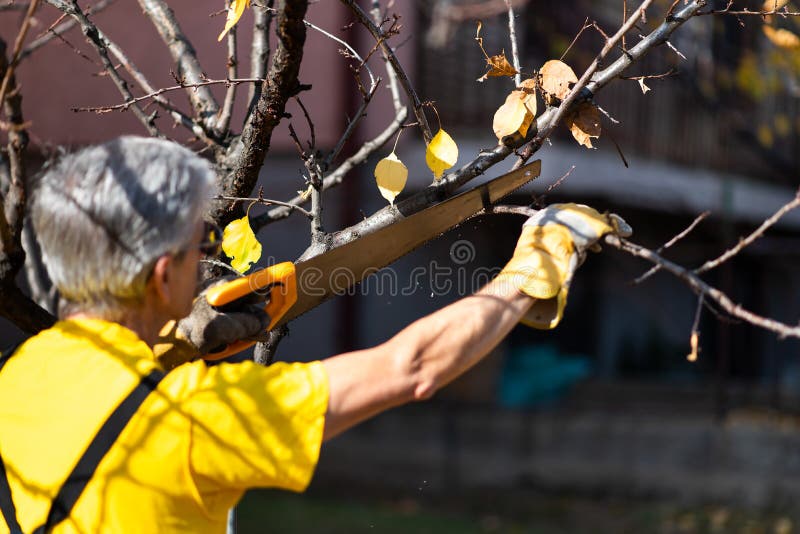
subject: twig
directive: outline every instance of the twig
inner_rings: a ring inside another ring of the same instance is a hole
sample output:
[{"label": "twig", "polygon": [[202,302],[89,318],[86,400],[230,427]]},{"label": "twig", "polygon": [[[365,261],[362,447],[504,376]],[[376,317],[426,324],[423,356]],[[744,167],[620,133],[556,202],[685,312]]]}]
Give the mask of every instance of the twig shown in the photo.
[{"label": "twig", "polygon": [[237,78],[235,79],[222,79],[206,80],[201,82],[190,84],[180,84],[158,89],[137,97],[131,97],[128,101],[118,104],[106,106],[71,108],[74,112],[88,112],[103,113],[118,110],[126,110],[132,105],[150,99],[155,99],[160,95],[169,92],[184,89],[190,89],[222,84],[229,85],[236,85],[244,83],[261,83],[265,81],[261,79],[247,78]]},{"label": "twig", "polygon": [[782,338],[791,337],[800,338],[800,327],[787,325],[778,321],[760,316],[746,309],[735,303],[724,293],[708,284],[692,272],[672,262],[661,257],[654,252],[645,248],[612,235],[605,237],[605,242],[613,247],[656,264],[661,265],[663,269],[668,271],[683,281],[698,295],[704,294],[716,302],[719,307],[729,314],[761,328],[774,332]]},{"label": "twig", "polygon": [[361,24],[372,34],[374,38],[380,45],[393,69],[397,75],[398,80],[412,103],[414,113],[422,131],[425,142],[429,143],[433,136],[424,111],[424,107],[416,92],[413,88],[408,77],[393,51],[392,47],[387,44],[385,35],[382,29],[371,21],[368,16],[358,4],[355,0],[342,0],[342,2],[350,8],[356,16]]},{"label": "twig", "polygon": [[699,350],[699,323],[705,300],[705,294],[701,293],[698,297],[698,301],[692,327],[690,337],[690,346],[691,350],[687,358],[691,362],[697,361]]},{"label": "twig", "polygon": [[739,10],[730,10],[730,3],[727,8],[718,10],[711,10],[703,12],[698,12],[696,16],[715,15],[751,16],[757,16],[764,17],[774,15],[785,17],[790,16],[800,16],[800,12],[790,12],[787,7],[766,11],[751,11],[747,9]]},{"label": "twig", "polygon": [[534,204],[538,207],[544,207],[545,197],[556,188],[560,186],[567,177],[573,172],[576,167],[573,164],[570,169],[555,182],[550,184],[542,194],[534,197]]},{"label": "twig", "polygon": [[[88,41],[95,49],[105,70],[116,86],[123,98],[127,101],[131,101],[135,99],[129,89],[126,81],[120,76],[108,55],[106,43],[102,38],[96,26],[84,14],[75,0],[46,0],[53,5],[76,20]],[[132,109],[134,114],[144,126],[150,135],[157,137],[162,136],[155,125],[155,116],[146,114],[137,104],[132,103]]]},{"label": "twig", "polygon": [[[644,0],[612,38],[607,39],[605,44],[591,64],[561,103],[548,125],[538,131],[532,145],[540,145],[552,132],[571,108],[572,104],[576,101],[581,91],[588,83],[597,70],[600,64],[609,52],[614,49],[622,37],[636,24],[637,20],[651,4],[653,0]],[[519,167],[526,159],[522,158],[515,164],[515,168]]]},{"label": "twig", "polygon": [[286,202],[270,199],[266,199],[262,197],[238,197],[219,195],[213,198],[217,200],[236,202],[254,202],[269,205],[273,205],[282,206],[292,210],[298,211],[310,219],[312,218],[312,213],[297,205]]},{"label": "twig", "polygon": [[369,90],[355,114],[352,120],[348,121],[348,125],[335,146],[326,157],[323,162],[323,169],[329,168],[337,158],[348,140],[353,134],[361,119],[365,117],[367,108],[371,102],[380,82],[380,78],[378,78],[377,83],[372,86]]},{"label": "twig", "polygon": [[[396,118],[402,113],[407,114],[407,111],[401,101],[398,79],[396,71],[392,68],[389,60],[389,56],[386,50],[382,48],[381,50],[385,68],[388,79],[390,91],[395,112]],[[380,4],[379,0],[373,0],[371,14],[372,12],[373,20],[378,25],[381,21]]]},{"label": "twig", "polygon": [[505,0],[508,11],[508,16],[509,36],[511,43],[513,67],[517,72],[515,75],[515,86],[519,86],[521,82],[521,70],[515,25],[515,16],[513,6],[510,0]]},{"label": "twig", "polygon": [[32,0],[29,5],[16,38],[11,58],[8,62],[0,87],[0,103],[2,103],[5,99],[9,84],[19,60],[22,49],[23,42],[30,27],[33,16],[39,4],[39,0]]},{"label": "twig", "polygon": [[[53,39],[63,34],[72,28],[78,23],[74,18],[60,23],[55,23],[45,32],[36,38],[28,45],[24,48],[19,57],[20,62],[37,50],[48,43]],[[86,9],[85,14],[90,16],[100,12],[117,0],[101,0]],[[62,14],[59,21],[67,15]]]},{"label": "twig", "polygon": [[568,46],[562,54],[560,58],[561,62],[565,58],[568,53],[580,37],[584,31],[593,26],[589,22],[589,18],[587,17],[580,31],[576,35]]},{"label": "twig", "polygon": [[754,231],[744,239],[740,240],[738,244],[724,253],[716,259],[705,262],[702,266],[694,270],[694,274],[701,274],[715,268],[736,255],[764,234],[765,231],[772,226],[784,215],[788,212],[800,206],[800,190],[798,190],[794,199],[782,207],[775,213],[767,219]]},{"label": "twig", "polygon": [[[340,184],[345,176],[354,168],[362,163],[376,150],[382,146],[392,138],[402,126],[407,116],[407,110],[403,107],[397,117],[386,129],[373,139],[363,144],[357,152],[345,160],[338,168],[323,179],[323,190],[327,190]],[[293,211],[285,207],[280,207],[251,219],[251,224],[256,232],[265,225],[287,218]],[[308,201],[308,197],[304,195],[299,195],[287,202],[294,206],[301,205]]]},{"label": "twig", "polygon": [[[689,226],[666,243],[657,249],[655,253],[660,254],[691,233],[698,224],[710,215],[709,210],[698,215]],[[662,267],[659,265],[655,265],[648,271],[633,281],[633,285],[637,285],[643,282],[659,271]]]},{"label": "twig", "polygon": [[[179,78],[188,85],[199,84],[204,80],[203,68],[200,64],[193,46],[181,29],[172,10],[164,0],[138,0],[141,8],[151,21],[164,42],[167,46],[175,62]],[[198,117],[207,131],[212,131],[219,111],[219,106],[209,88],[202,85],[197,85],[186,93]]]},{"label": "twig", "polygon": [[[706,5],[706,0],[692,0],[676,13],[634,46],[624,53],[610,65],[596,74],[581,93],[581,98],[591,98],[595,95],[606,85],[616,78],[634,62],[642,57],[653,48],[665,42],[672,33]],[[558,124],[557,118],[560,111],[564,111],[563,103],[557,108],[550,108],[537,118],[535,124],[530,127],[529,131],[538,132],[546,132],[547,136],[537,133],[534,139],[518,152],[520,159],[515,163],[515,167],[519,167],[541,148],[543,142]],[[628,22],[636,21],[636,17],[632,16]],[[572,91],[571,96],[576,93]]]}]

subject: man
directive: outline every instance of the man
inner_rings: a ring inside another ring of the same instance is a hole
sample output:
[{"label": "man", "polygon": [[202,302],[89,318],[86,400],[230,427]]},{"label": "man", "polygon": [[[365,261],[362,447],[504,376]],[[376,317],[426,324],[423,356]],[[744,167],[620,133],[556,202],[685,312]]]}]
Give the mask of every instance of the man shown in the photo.
[{"label": "man", "polygon": [[181,365],[165,373],[151,348],[166,342],[158,335],[166,323],[180,319],[177,338],[166,340],[184,352],[193,347],[194,357],[217,346],[263,333],[269,319],[257,309],[222,314],[195,297],[199,259],[217,250],[201,219],[214,192],[215,176],[209,164],[186,149],[166,141],[126,137],[70,155],[43,176],[32,200],[32,219],[49,274],[61,294],[60,323],[26,341],[0,368],[0,456],[5,473],[0,472],[0,532],[224,532],[227,512],[250,487],[278,487],[301,492],[308,485],[317,461],[321,442],[386,409],[415,400],[425,399],[483,358],[520,321],[550,329],[560,321],[571,276],[588,248],[607,232],[627,233],[624,221],[578,205],[548,207],[526,223],[512,260],[495,280],[476,293],[414,323],[380,346],[306,364],[279,363],[265,368],[249,362],[208,367],[200,360]]}]

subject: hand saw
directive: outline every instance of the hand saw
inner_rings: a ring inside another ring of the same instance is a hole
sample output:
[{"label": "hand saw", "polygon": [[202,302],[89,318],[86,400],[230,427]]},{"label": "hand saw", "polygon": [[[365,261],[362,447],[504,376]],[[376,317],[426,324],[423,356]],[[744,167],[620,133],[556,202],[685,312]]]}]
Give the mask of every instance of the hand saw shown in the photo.
[{"label": "hand saw", "polygon": [[[425,243],[437,237],[539,176],[541,164],[539,159],[527,165],[484,183],[458,195],[405,217],[396,222],[311,258],[294,263],[284,262],[211,288],[205,295],[210,305],[220,307],[257,292],[269,292],[269,299],[265,309],[271,320],[268,331],[295,318],[332,297],[346,292],[348,288]],[[242,340],[229,345],[223,350],[204,356],[208,361],[225,358],[249,347],[256,342]]]}]

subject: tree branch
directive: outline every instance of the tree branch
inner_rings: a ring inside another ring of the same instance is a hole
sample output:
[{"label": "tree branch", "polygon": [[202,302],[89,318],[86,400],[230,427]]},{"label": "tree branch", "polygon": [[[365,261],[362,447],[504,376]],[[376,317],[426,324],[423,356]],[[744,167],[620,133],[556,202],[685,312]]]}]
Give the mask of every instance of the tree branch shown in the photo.
[{"label": "tree branch", "polygon": [[[182,82],[189,84],[197,84],[205,78],[195,50],[191,43],[182,31],[171,9],[164,0],[138,0],[144,12],[148,16],[168,48],[177,66],[177,72]],[[213,130],[217,114],[219,113],[219,106],[209,88],[202,86],[197,87],[187,91],[188,97],[199,118],[207,131]]]},{"label": "tree branch", "polygon": [[508,11],[508,16],[509,36],[511,43],[513,68],[517,71],[514,78],[515,86],[519,86],[521,82],[521,67],[519,59],[519,54],[516,33],[515,16],[513,6],[511,0],[505,0]]},{"label": "tree branch", "polygon": [[800,206],[800,190],[798,190],[794,199],[780,208],[777,212],[767,219],[754,231],[750,235],[743,239],[735,246],[727,251],[716,259],[705,262],[702,266],[694,270],[694,274],[701,274],[717,267],[732,258],[763,235],[766,230],[772,226],[784,215],[788,212]]},{"label": "tree branch", "polygon": [[[88,41],[95,49],[105,70],[116,86],[118,90],[126,101],[133,101],[134,98],[129,89],[127,83],[119,74],[108,56],[106,43],[102,38],[97,28],[86,16],[82,11],[75,0],[46,0],[51,4],[76,20]],[[150,135],[157,137],[162,137],[155,125],[155,117],[148,115],[134,102],[131,106],[134,114],[144,126]]]},{"label": "tree branch", "polygon": [[433,138],[431,130],[424,112],[423,105],[410,82],[408,77],[398,60],[392,48],[386,41],[386,37],[382,29],[371,21],[369,17],[358,4],[355,0],[342,0],[342,2],[350,8],[356,16],[359,21],[373,36],[376,42],[380,44],[381,48],[395,72],[401,85],[412,103],[413,110],[422,131],[426,144]]},{"label": "tree branch", "polygon": [[[224,137],[229,128],[235,101],[237,84],[229,84],[227,88],[222,107],[215,125],[215,130],[218,136]],[[227,75],[228,79],[238,79],[237,38],[236,25],[228,31],[226,40],[227,46]],[[226,7],[229,3],[225,0]]]},{"label": "tree branch", "polygon": [[[272,12],[273,0],[268,0],[266,6],[262,6],[254,4],[252,8],[254,15],[254,26],[250,60],[251,60],[250,78],[265,79],[267,71],[267,64],[269,57],[270,50],[269,37],[269,31],[273,16]],[[248,101],[248,117],[254,108],[261,94],[262,84],[255,84],[250,87]]]},{"label": "tree branch", "polygon": [[[253,189],[266,155],[269,150],[272,132],[284,116],[287,99],[299,93],[301,89],[298,78],[306,35],[306,27],[303,21],[307,7],[307,2],[302,0],[279,0],[278,5],[277,30],[278,44],[267,79],[262,86],[260,97],[253,111],[248,118],[241,137],[241,150],[237,154],[237,160],[222,186],[223,193],[232,196],[245,196]],[[228,209],[220,209],[213,215],[221,221],[232,218],[232,211]]]}]

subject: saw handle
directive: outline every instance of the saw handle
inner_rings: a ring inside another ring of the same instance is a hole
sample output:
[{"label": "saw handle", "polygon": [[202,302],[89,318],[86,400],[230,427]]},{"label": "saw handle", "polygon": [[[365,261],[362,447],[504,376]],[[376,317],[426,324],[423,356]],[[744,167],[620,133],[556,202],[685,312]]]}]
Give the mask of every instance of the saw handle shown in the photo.
[{"label": "saw handle", "polygon": [[[206,293],[206,298],[209,304],[215,307],[224,306],[249,295],[262,291],[269,291],[269,299],[264,309],[271,319],[267,331],[271,330],[297,300],[296,276],[295,267],[292,262],[284,262],[255,272],[251,274],[211,288]],[[222,359],[239,352],[253,345],[255,341],[240,340],[232,343],[220,351],[204,355],[203,359],[210,361]]]}]

